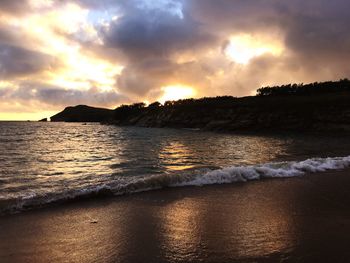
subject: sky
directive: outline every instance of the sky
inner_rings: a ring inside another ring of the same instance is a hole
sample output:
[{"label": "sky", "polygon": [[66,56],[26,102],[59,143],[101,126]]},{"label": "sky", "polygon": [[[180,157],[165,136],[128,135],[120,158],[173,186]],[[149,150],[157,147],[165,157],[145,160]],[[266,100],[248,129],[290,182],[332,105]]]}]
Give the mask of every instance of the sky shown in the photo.
[{"label": "sky", "polygon": [[147,103],[193,97],[230,95],[239,97],[253,95],[261,86],[332,80],[350,77],[350,34],[348,28],[350,24],[350,1],[344,0],[192,0],[0,0],[0,120],[34,120],[51,116],[67,106],[82,104],[113,109],[119,105],[143,101]]}]

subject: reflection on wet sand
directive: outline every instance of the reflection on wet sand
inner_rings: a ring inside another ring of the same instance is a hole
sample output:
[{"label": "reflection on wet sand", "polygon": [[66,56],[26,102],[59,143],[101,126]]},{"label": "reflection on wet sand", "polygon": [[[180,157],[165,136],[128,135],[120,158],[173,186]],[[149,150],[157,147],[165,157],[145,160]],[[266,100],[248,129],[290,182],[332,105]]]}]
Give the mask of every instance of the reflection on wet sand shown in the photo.
[{"label": "reflection on wet sand", "polygon": [[[230,251],[231,255],[242,257],[254,257],[265,256],[284,251],[285,252],[294,247],[295,241],[295,231],[294,223],[291,216],[286,208],[276,203],[268,203],[267,205],[259,207],[249,207],[249,204],[245,204],[236,206],[235,213],[231,213],[222,218],[223,231],[221,234],[226,233],[230,238],[229,243],[231,247]],[[217,237],[219,238],[220,234]]]},{"label": "reflection on wet sand", "polygon": [[[343,200],[349,200],[349,178],[347,173],[342,183],[331,174],[325,182],[321,193],[318,179],[310,187],[308,175],[301,179],[279,180],[264,180],[231,186],[217,186],[199,189],[195,188],[168,189],[105,200],[95,199],[21,214],[0,217],[0,262],[7,262],[175,262],[241,262],[245,260],[288,254],[292,251],[302,251],[303,257],[311,249],[319,260],[325,254],[331,257],[342,253],[349,243],[349,205]],[[319,156],[320,146],[328,147],[334,139],[262,136],[243,136],[160,129],[127,128],[108,126],[72,124],[50,124],[38,127],[30,127],[37,132],[26,134],[24,143],[12,142],[4,146],[0,156],[6,165],[0,166],[2,187],[8,183],[12,188],[4,187],[1,194],[35,194],[49,201],[67,199],[66,191],[84,192],[90,185],[93,190],[107,183],[117,187],[131,179],[156,175],[189,174],[187,169],[236,165],[264,163],[292,158],[305,159],[305,148],[308,157]],[[332,154],[348,152],[349,146],[344,140],[334,144]],[[328,232],[338,244],[325,251],[329,243]],[[345,185],[341,196],[339,190]],[[16,124],[12,130],[19,130]]]},{"label": "reflection on wet sand", "polygon": [[[242,197],[242,190],[230,193],[224,193],[225,187],[211,190],[210,197],[194,198],[185,198],[167,205],[160,216],[163,223],[165,256],[173,261],[192,261],[199,258],[207,257],[219,261],[224,259],[251,258],[266,256],[276,253],[286,252],[295,246],[296,238],[295,222],[290,214],[288,204],[278,200],[268,200],[264,201],[264,197],[257,195]],[[289,199],[287,194],[283,200]],[[225,199],[220,199],[222,195]]]},{"label": "reflection on wet sand", "polygon": [[192,261],[198,257],[202,248],[201,239],[201,230],[202,226],[200,217],[201,215],[200,211],[203,211],[202,204],[190,198],[183,198],[185,199],[170,203],[166,206],[160,215],[160,220],[162,223],[163,243],[164,256],[171,261]]},{"label": "reflection on wet sand", "polygon": [[[110,213],[104,214],[102,207],[91,209],[78,209],[71,213],[67,210],[59,212],[55,211],[45,211],[38,216],[35,212],[25,217],[25,221],[18,217],[21,223],[12,228],[7,228],[6,231],[11,236],[1,240],[4,241],[10,239],[12,244],[6,249],[13,249],[9,262],[107,262],[111,258],[120,259],[122,263],[124,257],[129,252],[126,247],[126,241],[129,236],[125,236],[124,226],[128,223],[124,221],[127,217],[128,211],[126,206],[122,205],[113,208]],[[6,244],[2,243],[0,249],[4,249],[0,254],[5,253]],[[115,237],[118,237],[117,243]]]},{"label": "reflection on wet sand", "polygon": [[347,249],[349,242],[349,202],[344,202],[350,198],[348,188],[350,179],[347,172],[342,172],[340,179],[341,184],[332,181],[333,175],[318,176],[311,182],[306,178],[281,180],[272,180],[232,186],[219,186],[199,188],[185,188],[157,191],[124,197],[83,202],[15,215],[0,218],[0,252],[1,262],[153,262],[316,262],[349,262],[350,255]]}]

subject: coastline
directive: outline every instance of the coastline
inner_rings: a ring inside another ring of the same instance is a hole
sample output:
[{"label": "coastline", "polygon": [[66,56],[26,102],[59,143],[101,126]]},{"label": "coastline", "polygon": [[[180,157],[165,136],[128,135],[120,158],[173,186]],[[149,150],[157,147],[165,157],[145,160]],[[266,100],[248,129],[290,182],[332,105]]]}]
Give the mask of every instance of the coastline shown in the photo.
[{"label": "coastline", "polygon": [[350,258],[348,247],[350,240],[350,168],[342,171],[335,171],[305,175],[304,177],[255,181],[239,184],[165,189],[118,197],[83,200],[17,214],[0,217],[0,257],[2,262],[190,262],[348,262]]},{"label": "coastline", "polygon": [[194,99],[186,99],[175,101],[168,101],[163,104],[155,102],[147,106],[143,103],[136,103],[129,105],[122,105],[113,110],[97,108],[85,105],[80,105],[68,107],[50,118],[52,122],[97,122],[120,126],[128,126],[162,128],[183,128],[222,132],[295,132],[328,134],[332,133],[348,134],[350,130],[349,118],[350,114],[349,102],[350,94],[346,91],[339,92],[292,95],[288,94],[282,95],[254,96],[237,98],[229,96]]}]

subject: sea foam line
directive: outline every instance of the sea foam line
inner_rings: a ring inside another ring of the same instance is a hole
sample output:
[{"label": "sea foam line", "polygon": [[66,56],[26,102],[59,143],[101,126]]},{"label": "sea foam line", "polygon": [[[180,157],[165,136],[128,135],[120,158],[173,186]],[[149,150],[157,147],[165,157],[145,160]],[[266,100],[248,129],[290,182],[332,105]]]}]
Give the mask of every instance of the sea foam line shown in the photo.
[{"label": "sea foam line", "polygon": [[309,173],[323,172],[333,170],[341,170],[350,167],[350,156],[345,157],[313,158],[302,161],[278,162],[255,165],[243,166],[233,166],[215,170],[199,171],[193,173],[169,174],[125,178],[125,181],[121,181],[111,182],[107,184],[102,184],[81,189],[71,189],[65,192],[57,193],[50,193],[37,195],[33,194],[14,200],[7,200],[9,204],[0,208],[0,213],[15,212],[42,206],[51,203],[95,196],[104,195],[120,195],[148,191],[170,187],[197,186],[220,184],[227,184],[257,180],[268,178],[284,178],[300,176]]},{"label": "sea foam line", "polygon": [[341,170],[350,167],[350,156],[345,157],[323,158],[315,158],[309,159],[299,162],[291,161],[293,162],[283,162],[269,163],[260,165],[240,166],[233,166],[208,172],[202,175],[198,175],[190,181],[179,183],[174,186],[196,186],[216,184],[223,184],[239,182],[244,182],[253,180],[257,180],[265,178],[284,178],[301,176],[307,173],[325,172],[331,170]]},{"label": "sea foam line", "polygon": [[244,182],[266,178],[284,178],[301,176],[307,173],[325,172],[331,170],[341,170],[350,167],[350,156],[345,157],[323,158],[313,158],[298,162],[297,161],[268,163],[259,165],[239,166],[233,166],[215,170],[209,171],[203,173],[187,174],[177,175],[179,174],[163,175],[158,175],[140,178],[126,186],[124,190],[133,192],[133,189],[140,191],[140,188],[146,187],[147,185],[157,189],[167,187],[196,186],[200,186],[218,184],[227,184],[240,182]]}]

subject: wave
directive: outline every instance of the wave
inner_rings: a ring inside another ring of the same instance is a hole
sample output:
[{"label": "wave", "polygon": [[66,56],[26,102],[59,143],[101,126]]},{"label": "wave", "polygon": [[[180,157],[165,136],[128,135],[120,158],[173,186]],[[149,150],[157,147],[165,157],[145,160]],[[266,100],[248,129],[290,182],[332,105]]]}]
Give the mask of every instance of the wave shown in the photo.
[{"label": "wave", "polygon": [[193,171],[188,171],[183,173],[165,174],[124,178],[120,178],[117,180],[109,183],[86,187],[82,189],[74,189],[63,192],[55,193],[38,194],[34,193],[17,198],[7,199],[0,199],[0,214],[21,211],[43,206],[48,204],[98,196],[114,196],[154,190],[171,187],[196,186],[212,185],[217,184],[227,184],[257,180],[268,178],[284,178],[300,176],[310,173],[322,172],[332,170],[341,170],[350,167],[350,156],[345,157],[323,158],[313,158],[298,162],[297,161],[285,162],[278,162],[255,165],[243,166],[234,166],[213,170],[205,169]]}]

